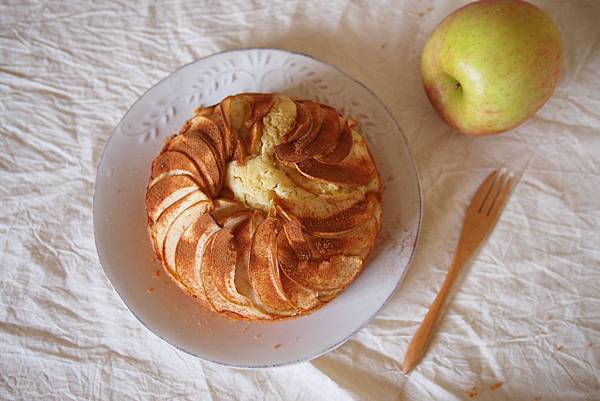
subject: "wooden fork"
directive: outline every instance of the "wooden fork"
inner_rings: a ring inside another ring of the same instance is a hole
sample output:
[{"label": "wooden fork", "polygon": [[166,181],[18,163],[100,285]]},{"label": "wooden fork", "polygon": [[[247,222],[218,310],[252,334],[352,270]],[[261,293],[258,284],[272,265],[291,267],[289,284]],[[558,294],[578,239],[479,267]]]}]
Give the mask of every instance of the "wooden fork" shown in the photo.
[{"label": "wooden fork", "polygon": [[446,278],[439,292],[408,347],[403,364],[402,370],[407,373],[417,365],[424,355],[426,351],[450,289],[461,269],[471,257],[493,227],[498,218],[507,199],[512,185],[512,175],[496,170],[489,175],[481,185],[475,194],[467,210],[460,237],[454,257]]}]

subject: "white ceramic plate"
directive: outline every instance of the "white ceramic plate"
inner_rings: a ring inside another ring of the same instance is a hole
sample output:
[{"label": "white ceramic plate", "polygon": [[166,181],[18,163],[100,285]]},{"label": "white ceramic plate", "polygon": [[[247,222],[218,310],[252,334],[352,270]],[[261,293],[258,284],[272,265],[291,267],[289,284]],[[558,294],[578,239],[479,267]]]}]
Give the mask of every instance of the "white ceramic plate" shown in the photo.
[{"label": "white ceramic plate", "polygon": [[[422,206],[418,176],[404,136],[384,104],[367,88],[336,68],[302,54],[270,49],[246,49],[219,53],[186,65],[158,83],[137,100],[114,130],[105,148],[97,172],[93,211],[96,246],[105,273],[124,302],[143,325],[166,341],[180,349],[206,360],[225,365],[246,368],[279,366],[309,360],[339,346],[368,322],[390,298],[406,273],[417,242]],[[197,106],[216,103],[226,96],[242,92],[276,92],[324,102],[357,119],[377,162],[385,186],[382,234],[371,261],[356,281],[337,298],[321,309],[305,317],[276,323],[252,323],[230,320],[203,309],[171,283],[155,260],[147,237],[144,197],[152,159],[158,154],[167,136],[176,132]],[[154,277],[157,270],[161,271],[160,277]]]}]

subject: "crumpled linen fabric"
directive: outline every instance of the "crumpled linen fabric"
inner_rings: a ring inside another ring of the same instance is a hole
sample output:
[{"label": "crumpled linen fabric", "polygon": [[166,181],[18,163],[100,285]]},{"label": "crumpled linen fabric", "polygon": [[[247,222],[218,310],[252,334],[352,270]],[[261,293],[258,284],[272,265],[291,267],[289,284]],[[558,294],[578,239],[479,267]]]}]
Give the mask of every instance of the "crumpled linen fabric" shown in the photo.
[{"label": "crumpled linen fabric", "polygon": [[[0,266],[0,398],[35,400],[179,399],[186,400],[462,400],[600,400],[600,84],[600,3],[593,0],[535,0],[557,23],[565,43],[564,73],[555,94],[533,119],[504,135],[477,139],[456,134],[437,117],[420,86],[419,61],[424,42],[438,22],[466,1],[342,1],[198,2],[174,0],[159,2],[88,1],[34,2],[9,0],[0,3]],[[183,64],[218,51],[244,47],[273,47],[304,52],[339,67],[371,88],[388,106],[405,133],[420,170],[425,205],[420,243],[409,274],[391,301],[373,321],[341,347],[313,361],[289,367],[247,371],[209,364],[175,349],[145,329],[126,308],[105,277],[95,251],[91,213],[96,166],[111,131],[131,104],[150,86]],[[441,284],[456,245],[465,208],[479,183],[491,170],[504,164],[516,173],[519,181],[497,227],[472,264],[465,270],[423,362],[407,377],[400,370],[406,347]]]}]

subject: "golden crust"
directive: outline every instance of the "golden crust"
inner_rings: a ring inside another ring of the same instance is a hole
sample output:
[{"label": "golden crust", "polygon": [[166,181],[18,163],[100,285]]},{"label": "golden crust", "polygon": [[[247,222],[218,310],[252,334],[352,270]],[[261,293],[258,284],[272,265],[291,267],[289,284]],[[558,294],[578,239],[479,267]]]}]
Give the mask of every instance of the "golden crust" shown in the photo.
[{"label": "golden crust", "polygon": [[[202,306],[234,319],[261,320],[288,319],[317,309],[334,298],[360,274],[373,249],[381,224],[381,184],[375,163],[364,140],[353,128],[358,124],[352,119],[343,120],[334,108],[311,101],[298,101],[271,94],[243,94],[229,97],[216,105],[197,109],[194,115],[166,145],[153,162],[146,198],[149,235],[155,252],[168,274],[184,291],[198,300]],[[243,175],[227,176],[239,172],[255,177],[252,186],[241,192],[238,185],[247,185]],[[256,197],[266,184],[272,187],[253,201],[247,197]]]}]

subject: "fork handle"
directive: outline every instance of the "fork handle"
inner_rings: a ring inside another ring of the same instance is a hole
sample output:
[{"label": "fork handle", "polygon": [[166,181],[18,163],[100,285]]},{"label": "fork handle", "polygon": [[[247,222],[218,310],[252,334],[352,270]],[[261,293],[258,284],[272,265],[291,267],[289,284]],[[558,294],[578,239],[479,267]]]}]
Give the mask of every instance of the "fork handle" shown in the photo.
[{"label": "fork handle", "polygon": [[405,374],[414,368],[422,358],[427,350],[430,341],[437,323],[441,314],[443,306],[451,288],[460,271],[470,256],[470,252],[466,252],[457,250],[450,268],[441,288],[420,325],[407,349],[402,369]]}]

